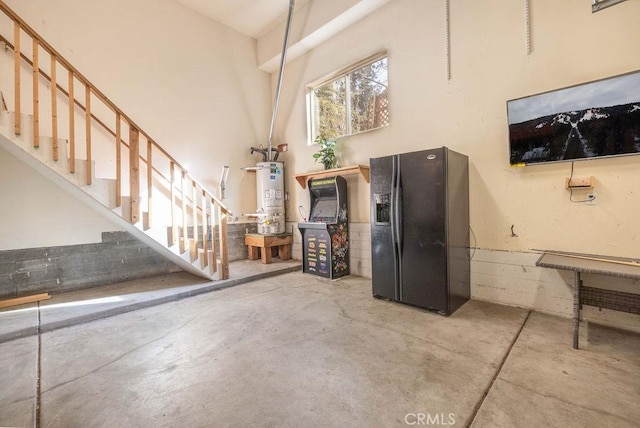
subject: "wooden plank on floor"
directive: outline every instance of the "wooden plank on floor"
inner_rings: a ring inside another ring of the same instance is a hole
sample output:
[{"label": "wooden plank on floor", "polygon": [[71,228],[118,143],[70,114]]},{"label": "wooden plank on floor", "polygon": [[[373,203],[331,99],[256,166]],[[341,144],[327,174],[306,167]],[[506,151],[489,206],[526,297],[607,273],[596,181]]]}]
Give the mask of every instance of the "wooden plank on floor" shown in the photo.
[{"label": "wooden plank on floor", "polygon": [[38,301],[50,299],[52,297],[47,293],[42,293],[40,294],[10,299],[0,301],[0,308],[4,308],[9,307],[21,305],[23,304],[36,302]]}]

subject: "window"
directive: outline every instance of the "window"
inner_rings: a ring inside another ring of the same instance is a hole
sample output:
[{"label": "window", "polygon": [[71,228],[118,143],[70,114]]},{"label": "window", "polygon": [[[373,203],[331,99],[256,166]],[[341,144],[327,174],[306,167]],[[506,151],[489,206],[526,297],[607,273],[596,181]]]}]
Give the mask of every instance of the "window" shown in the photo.
[{"label": "window", "polygon": [[389,125],[387,61],[386,52],[368,58],[352,66],[333,74],[329,77],[313,84],[308,87],[309,135],[310,141],[314,141],[318,136],[328,139],[333,139],[343,136],[351,135]]}]

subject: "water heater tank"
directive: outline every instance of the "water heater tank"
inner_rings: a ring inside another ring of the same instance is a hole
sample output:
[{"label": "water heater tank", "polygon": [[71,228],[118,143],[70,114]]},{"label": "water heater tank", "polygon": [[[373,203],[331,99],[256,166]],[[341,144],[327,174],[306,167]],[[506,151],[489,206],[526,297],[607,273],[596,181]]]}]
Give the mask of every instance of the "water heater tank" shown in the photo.
[{"label": "water heater tank", "polygon": [[270,161],[272,162],[259,162],[257,165],[256,175],[257,179],[257,213],[262,214],[258,219],[258,233],[265,234],[279,234],[285,232],[284,184],[284,162]]}]

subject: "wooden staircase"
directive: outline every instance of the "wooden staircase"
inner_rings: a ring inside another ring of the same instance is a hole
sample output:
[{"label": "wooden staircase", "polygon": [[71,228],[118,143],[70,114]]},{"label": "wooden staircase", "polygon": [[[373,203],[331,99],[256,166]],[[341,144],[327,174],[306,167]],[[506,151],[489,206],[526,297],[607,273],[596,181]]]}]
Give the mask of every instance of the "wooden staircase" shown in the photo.
[{"label": "wooden staircase", "polygon": [[101,92],[5,4],[0,0],[0,18],[13,21],[13,35],[0,34],[0,146],[102,214],[185,270],[209,279],[225,279],[229,277],[227,241],[227,217],[232,213],[164,149]]}]

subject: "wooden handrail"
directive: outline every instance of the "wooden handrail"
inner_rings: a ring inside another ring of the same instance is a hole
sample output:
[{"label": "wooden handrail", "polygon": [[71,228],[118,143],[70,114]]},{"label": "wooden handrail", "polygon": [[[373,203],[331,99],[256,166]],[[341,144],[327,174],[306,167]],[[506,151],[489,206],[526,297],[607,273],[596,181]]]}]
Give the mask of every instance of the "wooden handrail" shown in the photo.
[{"label": "wooden handrail", "polygon": [[[124,140],[118,130],[114,131],[98,117],[91,113],[90,114],[92,121],[99,125],[108,133],[128,149],[130,149],[128,142]],[[189,180],[193,181],[219,206],[225,214],[232,215],[232,212],[199,182],[186,171],[185,172],[186,176]],[[73,105],[86,114],[86,107],[67,90],[59,84],[55,82],[55,88],[66,97],[73,100]],[[179,163],[173,161],[171,156],[160,146],[152,140],[144,131],[140,130],[139,134],[145,137],[152,145],[179,168],[183,169]],[[150,168],[169,184],[172,180],[152,164]],[[39,75],[53,85],[53,79],[44,70],[38,69]],[[6,45],[8,49],[13,50],[14,47],[12,43],[0,34],[0,42]],[[21,59],[30,66],[34,66],[32,60],[23,53],[20,53]],[[117,191],[116,200],[119,207],[121,202],[119,183],[116,187]],[[54,160],[57,160],[57,139],[54,138]],[[116,123],[122,120],[122,114],[116,111]],[[148,160],[141,156],[141,161],[148,165]],[[71,155],[73,159],[71,164],[75,164],[75,156]],[[185,195],[186,199],[191,200],[190,195]],[[116,165],[119,165],[119,160],[117,159]],[[73,165],[73,170],[75,173],[75,168]],[[199,206],[198,210],[203,210]]]},{"label": "wooden handrail", "polygon": [[[127,115],[120,109],[89,80],[68,61],[30,26],[1,0],[0,1],[0,9],[10,18],[26,33],[35,40],[37,40],[40,47],[46,51],[52,56],[78,80],[108,107],[115,113],[120,115],[129,125],[139,130],[140,134],[152,142],[156,149],[162,153],[165,157],[177,167],[186,173],[186,169],[162,147],[160,146]],[[232,213],[212,192],[208,191],[204,185],[187,173],[187,176],[204,189],[225,214],[232,215]],[[157,171],[165,180],[170,181],[164,175]],[[10,45],[6,39],[2,36],[2,41]],[[115,135],[110,129],[110,134]],[[105,129],[109,129],[104,123]],[[74,104],[77,102],[74,98]]]},{"label": "wooden handrail", "polygon": [[[14,87],[15,91],[14,108],[14,131],[17,136],[21,133],[21,117],[20,101],[22,96],[21,83],[22,66],[27,63],[32,71],[33,94],[33,146],[38,148],[40,144],[40,87],[44,80],[49,81],[51,102],[52,159],[58,161],[58,96],[66,97],[69,118],[65,128],[68,132],[69,158],[69,173],[76,173],[76,119],[83,117],[85,130],[84,146],[86,157],[86,184],[91,186],[93,177],[92,156],[92,134],[100,127],[113,137],[115,145],[116,169],[116,187],[115,192],[116,206],[122,206],[123,168],[122,144],[129,150],[128,177],[130,209],[131,218],[126,219],[135,225],[142,219],[143,229],[151,228],[154,190],[162,192],[164,183],[154,186],[154,180],[167,181],[171,192],[172,232],[166,244],[170,247],[179,243],[180,252],[191,251],[191,263],[201,257],[201,269],[209,266],[210,274],[215,273],[217,269],[215,239],[219,238],[220,274],[222,279],[228,278],[227,221],[231,211],[200,182],[193,177],[181,164],[133,121],[68,61],[63,57],[34,30],[1,0],[0,11],[13,21],[13,44],[0,33],[0,43],[4,45],[6,52],[11,46],[14,65]],[[148,212],[146,226],[141,214],[140,163],[146,163],[147,205]],[[31,56],[25,55],[20,47],[24,34],[32,44]],[[61,85],[57,75],[58,67],[67,71],[67,90]],[[50,77],[41,65],[42,52],[50,56]],[[181,208],[182,237],[178,240],[176,212]],[[193,239],[189,239],[187,232],[187,219],[191,216]],[[169,162],[170,178],[158,168],[163,168],[163,162]],[[129,127],[128,141],[123,141],[122,124]],[[212,246],[208,248],[206,231],[209,227],[212,235]],[[141,152],[141,137],[146,140],[146,154]],[[115,124],[112,128],[109,110],[115,114]],[[202,224],[202,236],[198,234],[198,223]],[[203,250],[197,249],[201,238]],[[75,94],[77,88],[81,88],[80,94]],[[153,162],[160,154],[161,160]],[[180,184],[176,178],[179,174]],[[84,113],[81,117],[78,110]],[[99,112],[104,119],[98,117]],[[214,232],[217,224],[218,232]]]},{"label": "wooden handrail", "polygon": [[[91,114],[91,118],[104,128],[106,131],[111,133],[111,135],[115,137],[115,133],[95,115]],[[0,33],[0,43],[6,45],[7,49],[13,50],[14,48],[13,44],[3,36]],[[69,97],[69,92],[57,82],[55,84],[56,89],[62,93],[65,97]],[[47,80],[48,82],[53,84],[52,79],[46,72],[41,69],[39,71],[39,75]],[[22,53],[20,55],[23,61],[27,63],[29,66],[33,67],[33,63],[31,59]],[[83,112],[86,112],[84,105],[76,99],[74,102],[75,106],[79,107]],[[121,143],[127,145],[125,141],[121,139]],[[52,71],[55,70],[52,66]]]},{"label": "wooden handrail", "polygon": [[[91,113],[90,117],[95,123],[99,125],[108,133],[126,147],[129,148],[129,144],[118,135],[117,131],[113,130],[98,117]],[[160,146],[144,131],[140,130],[140,135],[144,136],[147,141],[151,141],[154,147],[178,167],[183,170],[185,169],[176,161],[171,156],[165,149]],[[190,179],[192,179],[211,196],[215,203],[221,206],[225,214],[232,215],[232,212],[197,180],[187,173]],[[10,41],[0,34],[0,42],[6,45],[8,49],[14,50],[14,46]],[[152,169],[168,183],[172,180],[153,165],[151,165]],[[58,83],[54,85],[64,96],[69,98],[70,95],[68,91]],[[53,84],[52,79],[47,73],[40,68],[39,74],[49,82]],[[82,111],[86,113],[86,108],[80,101],[74,99],[74,105]],[[32,60],[21,52],[21,57],[28,65],[33,66]],[[128,121],[127,117],[118,110],[115,115],[120,115],[120,120],[124,119]],[[146,159],[141,156],[141,160],[145,163],[147,163]]]}]

